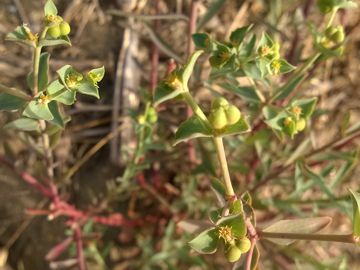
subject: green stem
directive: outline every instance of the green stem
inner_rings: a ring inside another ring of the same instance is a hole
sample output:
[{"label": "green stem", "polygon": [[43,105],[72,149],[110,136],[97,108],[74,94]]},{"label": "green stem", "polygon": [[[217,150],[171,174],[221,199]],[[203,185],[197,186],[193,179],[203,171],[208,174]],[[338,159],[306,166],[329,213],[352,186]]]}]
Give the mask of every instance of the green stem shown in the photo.
[{"label": "green stem", "polygon": [[327,24],[327,28],[331,26],[335,17],[336,14],[338,10],[337,8],[334,8],[331,13],[329,20]]},{"label": "green stem", "polygon": [[33,61],[33,94],[35,97],[38,93],[38,84],[39,68],[41,51],[42,47],[37,46],[34,50]]},{"label": "green stem", "polygon": [[220,165],[225,186],[225,190],[226,194],[227,197],[232,199],[236,196],[234,192],[229,172],[228,167],[227,161],[224,148],[223,141],[222,137],[215,137],[213,138],[217,153],[218,158]]},{"label": "green stem", "polygon": [[5,93],[10,95],[18,97],[24,100],[28,101],[32,99],[31,96],[27,95],[27,94],[20,90],[15,88],[11,88],[4,85],[0,83],[0,91],[1,93]]},{"label": "green stem", "polygon": [[261,238],[269,238],[286,239],[301,240],[322,241],[334,242],[353,243],[357,243],[360,241],[351,234],[344,235],[322,234],[311,234],[289,233],[284,233],[270,232],[258,231],[258,236]]},{"label": "green stem", "polygon": [[206,116],[196,102],[192,96],[189,92],[190,91],[184,91],[186,92],[182,93],[183,96],[188,105],[191,107],[195,115],[196,115],[206,123],[210,128],[211,126]]}]

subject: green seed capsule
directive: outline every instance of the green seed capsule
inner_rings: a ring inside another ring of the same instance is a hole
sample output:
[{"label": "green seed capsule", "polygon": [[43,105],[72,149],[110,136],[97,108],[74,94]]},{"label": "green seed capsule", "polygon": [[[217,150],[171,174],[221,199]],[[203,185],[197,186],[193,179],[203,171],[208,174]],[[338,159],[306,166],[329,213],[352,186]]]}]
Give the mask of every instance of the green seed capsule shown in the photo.
[{"label": "green seed capsule", "polygon": [[231,246],[226,250],[225,255],[228,262],[233,263],[239,260],[241,256],[242,252],[241,251],[237,246],[233,245],[234,246]]},{"label": "green seed capsule", "polygon": [[219,108],[210,114],[209,119],[210,124],[211,124],[214,129],[223,129],[227,124],[227,118],[224,109],[220,107],[221,108]]},{"label": "green seed capsule", "polygon": [[248,252],[251,246],[251,243],[249,239],[245,237],[236,241],[236,245],[240,250],[243,254],[244,253]]},{"label": "green seed capsule", "polygon": [[283,131],[291,137],[296,134],[297,130],[296,129],[296,124],[294,120],[290,117],[289,117],[285,118],[285,119],[283,123],[284,126]]},{"label": "green seed capsule", "polygon": [[61,33],[60,28],[59,26],[52,26],[54,27],[50,27],[47,32],[52,38],[56,38],[60,37]]},{"label": "green seed capsule", "polygon": [[65,36],[69,34],[71,30],[71,28],[69,24],[67,22],[63,21],[63,23],[62,21],[60,25],[59,28],[60,26],[60,31],[62,36]]},{"label": "green seed capsule", "polygon": [[240,120],[241,114],[240,110],[235,106],[233,105],[231,105],[226,109],[225,114],[226,112],[227,123],[228,125],[232,125],[236,123]]},{"label": "green seed capsule", "polygon": [[304,118],[300,118],[297,122],[296,120],[296,131],[300,132],[304,130],[306,126],[306,122]]},{"label": "green seed capsule", "polygon": [[152,107],[150,109],[149,107],[148,115],[147,119],[149,123],[153,124],[157,122],[158,118],[156,110]]},{"label": "green seed capsule", "polygon": [[334,42],[339,43],[343,42],[345,38],[345,34],[343,29],[342,27],[338,27],[336,32],[335,33],[331,35],[331,38]]},{"label": "green seed capsule", "polygon": [[225,98],[221,97],[217,97],[219,98],[214,99],[211,106],[212,109],[215,110],[221,107],[224,108],[226,108],[227,107],[229,103],[228,102]]}]

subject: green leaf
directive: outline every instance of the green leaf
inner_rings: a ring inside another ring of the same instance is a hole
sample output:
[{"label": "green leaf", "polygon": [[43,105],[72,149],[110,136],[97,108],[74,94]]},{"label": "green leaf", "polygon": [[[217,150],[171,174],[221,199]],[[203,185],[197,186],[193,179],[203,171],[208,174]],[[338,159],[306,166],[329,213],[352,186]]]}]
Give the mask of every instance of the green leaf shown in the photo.
[{"label": "green leaf", "polygon": [[261,80],[263,79],[261,71],[256,63],[252,61],[253,62],[248,62],[243,64],[242,67],[244,72],[247,76],[252,78],[255,80]]},{"label": "green leaf", "polygon": [[296,69],[296,67],[287,62],[285,59],[281,59],[279,60],[280,66],[280,72],[278,73],[283,74],[284,74],[292,71]]},{"label": "green leaf", "polygon": [[235,85],[230,83],[224,83],[219,85],[225,89],[238,95],[246,101],[251,103],[255,103],[257,104],[261,103],[265,101],[265,99],[261,92],[257,90],[253,87],[247,86],[243,86],[245,87]]},{"label": "green leaf", "polygon": [[216,252],[219,238],[218,237],[217,229],[216,228],[212,228],[202,232],[189,242],[189,244],[191,248],[200,253],[205,254],[211,254]]},{"label": "green leaf", "polygon": [[196,28],[198,30],[200,29],[217,14],[221,8],[226,2],[226,0],[213,0],[211,4],[207,9],[207,11],[205,14],[199,21]]},{"label": "green leaf", "polygon": [[187,140],[200,137],[210,137],[214,134],[212,134],[212,130],[205,124],[203,120],[201,120],[198,116],[194,115],[181,124],[177,130],[175,136],[175,140],[174,145]]},{"label": "green leaf", "polygon": [[[320,231],[330,224],[332,220],[330,217],[316,217],[314,218],[306,218],[286,220],[281,220],[269,226],[263,230],[264,232],[279,233],[283,233],[306,234],[312,234]],[[280,245],[289,245],[297,240],[291,239],[271,238],[265,237],[270,241]]]},{"label": "green leaf", "polygon": [[241,117],[239,121],[236,123],[232,125],[225,127],[225,129],[221,130],[221,134],[217,135],[219,136],[224,137],[224,136],[235,135],[246,133],[251,131],[251,127],[250,126],[244,117]]},{"label": "green leaf", "polygon": [[253,34],[250,40],[243,46],[242,47],[240,51],[240,55],[246,57],[250,57],[253,52],[253,50],[255,46],[256,40],[256,36],[257,35]]},{"label": "green leaf", "polygon": [[182,80],[183,85],[187,86],[188,84],[188,82],[193,71],[195,64],[197,60],[203,52],[202,50],[197,50],[191,55],[188,61],[185,66],[183,71],[181,80]]},{"label": "green leaf", "polygon": [[[353,204],[353,235],[357,237],[360,237],[360,194],[351,190],[349,190],[351,194],[350,193]],[[360,245],[359,243],[358,245]]]},{"label": "green leaf", "polygon": [[54,80],[56,81],[51,82],[49,86],[47,88],[47,92],[51,97],[52,100],[55,100],[63,104],[67,105],[71,105],[75,102],[76,98],[76,92],[75,90],[71,90],[65,87],[59,80]]},{"label": "green leaf", "polygon": [[312,114],[315,108],[317,102],[317,98],[315,97],[313,98],[297,100],[293,102],[292,101],[292,106],[299,106],[301,109],[301,117],[306,119],[310,117]]},{"label": "green leaf", "polygon": [[[40,57],[39,66],[38,86],[39,91],[41,91],[45,89],[48,83],[48,77],[49,61],[49,57],[50,57],[49,53],[42,53]],[[29,88],[33,88],[33,72],[30,72],[27,77],[27,83],[29,87]]]},{"label": "green leaf", "polygon": [[7,124],[2,128],[7,129],[14,129],[24,131],[36,131],[40,132],[40,129],[39,122],[33,119],[27,118],[19,118]]},{"label": "green leaf", "polygon": [[19,42],[32,47],[36,47],[36,42],[29,39],[29,35],[30,29],[27,27],[23,25],[22,26],[18,26],[15,30],[7,34],[5,39],[9,41]]},{"label": "green leaf", "polygon": [[17,110],[21,108],[25,105],[26,101],[18,97],[5,93],[0,93],[0,110],[10,111]]},{"label": "green leaf", "polygon": [[174,90],[171,86],[164,82],[160,82],[162,83],[159,83],[155,90],[153,101],[154,101],[154,106],[157,106],[162,103],[168,100],[175,98],[180,95],[183,91],[181,88]]},{"label": "green leaf", "polygon": [[222,217],[223,208],[218,208],[220,209],[215,209],[210,211],[209,213],[209,217],[210,221],[214,224],[216,224],[218,220]]},{"label": "green leaf", "polygon": [[65,126],[63,118],[60,113],[59,110],[58,105],[56,101],[51,101],[48,106],[50,111],[54,118],[55,119],[50,120],[50,122],[58,126],[59,127],[64,128]]},{"label": "green leaf", "polygon": [[274,42],[272,38],[265,32],[264,32],[261,37],[258,45],[258,48],[260,48],[260,47],[265,45],[269,47],[270,49],[274,44]]},{"label": "green leaf", "polygon": [[39,46],[53,46],[62,45],[71,46],[71,44],[70,40],[68,36],[60,36],[59,38],[55,39],[51,39],[49,38],[43,39],[39,42]]},{"label": "green leaf", "polygon": [[349,9],[353,9],[358,7],[358,4],[353,1],[341,0],[343,1],[339,1],[339,3],[335,6],[338,8]]},{"label": "green leaf", "polygon": [[305,75],[298,75],[292,79],[279,89],[278,88],[277,93],[274,97],[274,101],[276,101],[284,99],[290,95],[304,79],[305,77]]},{"label": "green leaf", "polygon": [[58,13],[57,9],[53,1],[51,0],[47,0],[47,1],[44,7],[44,11],[45,15],[57,15]]},{"label": "green leaf", "polygon": [[91,81],[95,84],[101,81],[103,78],[105,74],[105,69],[103,65],[102,67],[90,70],[88,73],[88,76]]},{"label": "green leaf", "polygon": [[98,87],[96,86],[91,82],[87,80],[82,80],[84,81],[81,81],[77,90],[79,92],[83,94],[93,96],[99,99],[100,98],[99,94]]},{"label": "green leaf", "polygon": [[226,205],[226,201],[223,199],[226,197],[226,193],[224,185],[219,179],[215,178],[211,180],[211,189],[214,193],[218,201],[220,206],[222,207]]},{"label": "green leaf", "polygon": [[230,40],[233,45],[238,46],[242,43],[246,35],[251,29],[253,26],[252,24],[250,25],[239,28],[232,32],[230,36]]},{"label": "green leaf", "polygon": [[42,120],[51,120],[54,118],[49,109],[47,104],[43,104],[39,103],[39,96],[43,94],[44,93],[39,93],[33,100],[29,102],[24,111],[22,115],[30,118]]},{"label": "green leaf", "polygon": [[209,35],[205,33],[196,33],[192,35],[192,39],[197,49],[204,50],[210,49],[209,48],[211,44],[211,40]]},{"label": "green leaf", "polygon": [[219,220],[218,220],[217,224],[218,228],[220,226],[228,226],[232,228],[233,235],[238,238],[241,238],[245,236],[247,232],[247,231],[243,215],[242,214],[238,214],[236,215],[232,215],[224,217]]}]

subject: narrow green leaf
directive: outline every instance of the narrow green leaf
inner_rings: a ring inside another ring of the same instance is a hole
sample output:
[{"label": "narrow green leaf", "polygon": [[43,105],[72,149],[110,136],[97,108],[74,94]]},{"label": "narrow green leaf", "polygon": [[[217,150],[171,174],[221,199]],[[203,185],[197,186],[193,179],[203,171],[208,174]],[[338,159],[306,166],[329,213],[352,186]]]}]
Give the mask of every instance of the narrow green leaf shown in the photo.
[{"label": "narrow green leaf", "polygon": [[175,136],[175,140],[174,145],[187,140],[200,137],[210,137],[213,135],[211,129],[207,127],[207,125],[200,118],[195,115],[194,115],[181,124],[177,130]]},{"label": "narrow green leaf", "polygon": [[224,217],[218,220],[217,224],[218,228],[220,226],[228,226],[232,228],[233,235],[236,237],[241,238],[245,236],[247,232],[247,231],[243,215],[242,214],[238,214],[236,215],[232,215]]},{"label": "narrow green leaf", "polygon": [[50,120],[50,122],[58,126],[59,127],[64,128],[65,126],[63,118],[60,113],[57,102],[55,101],[51,101],[48,106],[50,111],[54,118],[55,119]]},{"label": "narrow green leaf", "polygon": [[184,70],[182,74],[182,81],[183,85],[187,86],[188,84],[188,82],[193,71],[195,64],[197,60],[203,52],[202,50],[197,50],[191,55],[188,61],[185,66]]},{"label": "narrow green leaf", "polygon": [[219,238],[218,235],[217,230],[216,228],[212,228],[202,232],[189,242],[189,245],[196,251],[202,254],[211,254],[216,252]]},{"label": "narrow green leaf", "polygon": [[30,39],[29,37],[29,33],[30,29],[23,25],[22,26],[18,26],[15,30],[7,34],[5,39],[9,41],[19,42],[32,47],[36,47],[36,43],[35,41]]},{"label": "narrow green leaf", "polygon": [[218,201],[220,206],[223,207],[226,205],[226,202],[224,198],[226,197],[226,193],[224,185],[219,179],[215,178],[211,180],[211,189],[214,193]]},{"label": "narrow green leaf", "polygon": [[18,97],[4,93],[0,93],[0,110],[10,111],[17,110],[21,108],[25,105],[26,101]]},{"label": "narrow green leaf", "polygon": [[[332,220],[330,217],[317,217],[313,218],[306,218],[286,220],[281,220],[269,226],[263,230],[264,232],[281,233],[307,234],[312,234],[320,231],[330,224]],[[280,245],[289,245],[297,240],[291,239],[269,238],[265,238],[270,241]]]},{"label": "narrow green leaf", "polygon": [[48,78],[49,60],[50,54],[48,53],[42,53],[40,57],[39,68],[38,87],[39,91],[41,91],[45,89],[48,83]]},{"label": "narrow green leaf", "polygon": [[33,119],[27,118],[19,118],[7,124],[2,128],[7,129],[14,129],[24,131],[36,131],[40,132],[40,129],[39,122]]},{"label": "narrow green leaf", "polygon": [[292,71],[296,69],[296,67],[287,62],[285,59],[281,59],[279,60],[280,66],[280,74],[284,74]]},{"label": "narrow green leaf", "polygon": [[209,217],[210,221],[214,224],[216,224],[218,220],[222,217],[223,208],[218,208],[220,209],[215,209],[210,211],[209,213]]},{"label": "narrow green leaf", "polygon": [[350,190],[349,190],[351,194],[350,193],[353,204],[353,235],[357,237],[360,237],[360,194],[357,192]]},{"label": "narrow green leaf", "polygon": [[246,57],[250,57],[253,52],[254,46],[255,48],[256,40],[256,36],[257,35],[253,34],[249,41],[244,45],[242,47],[240,51],[240,55]]},{"label": "narrow green leaf", "polygon": [[44,12],[46,16],[49,15],[57,15],[58,12],[56,7],[53,1],[51,0],[47,0],[47,1],[44,7]]},{"label": "narrow green leaf", "polygon": [[223,88],[238,95],[246,101],[251,103],[255,103],[257,104],[261,103],[265,101],[265,99],[261,92],[257,90],[253,87],[247,86],[241,87],[243,86],[237,86],[233,84],[229,83],[224,83],[220,85]]},{"label": "narrow green leaf", "polygon": [[203,26],[215,16],[226,2],[226,0],[213,0],[213,1],[210,5],[205,14],[200,20],[197,25],[197,30],[201,29]]},{"label": "narrow green leaf", "polygon": [[293,79],[288,82],[278,90],[277,89],[277,93],[274,97],[274,101],[276,101],[284,99],[290,95],[304,79],[305,77],[304,75],[300,75],[293,78]]},{"label": "narrow green leaf", "polygon": [[157,106],[162,103],[168,100],[175,98],[180,95],[183,91],[181,88],[175,90],[170,86],[164,82],[160,82],[162,83],[159,83],[155,90],[153,101],[154,101],[154,106]]}]

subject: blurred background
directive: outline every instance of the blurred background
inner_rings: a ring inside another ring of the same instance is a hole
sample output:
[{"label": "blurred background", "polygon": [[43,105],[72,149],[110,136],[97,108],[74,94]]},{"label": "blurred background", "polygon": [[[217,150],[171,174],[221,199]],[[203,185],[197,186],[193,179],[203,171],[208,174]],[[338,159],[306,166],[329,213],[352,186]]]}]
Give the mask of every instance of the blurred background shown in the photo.
[{"label": "blurred background", "polygon": [[[99,84],[101,100],[81,96],[73,107],[66,107],[66,114],[72,118],[55,149],[57,180],[62,196],[79,208],[95,212],[122,213],[130,218],[142,220],[141,226],[105,227],[90,222],[84,226],[85,250],[89,269],[232,269],[221,256],[200,256],[190,251],[186,243],[192,237],[175,226],[176,222],[185,218],[198,219],[206,217],[210,205],[214,204],[215,199],[210,190],[207,172],[214,169],[207,163],[206,142],[196,144],[197,156],[190,161],[186,145],[171,147],[173,132],[186,115],[186,108],[183,103],[175,103],[159,111],[159,123],[148,138],[146,153],[138,158],[146,161],[135,164],[133,159],[137,144],[137,122],[158,80],[164,77],[170,59],[183,64],[192,48],[189,41],[191,18],[196,20],[199,30],[209,32],[213,38],[225,39],[237,28],[254,22],[256,34],[266,30],[282,44],[281,52],[290,63],[296,66],[313,51],[313,40],[307,24],[323,25],[325,19],[312,0],[232,0],[196,1],[196,13],[191,0],[72,0],[56,0],[59,13],[71,26],[72,47],[57,47],[45,50],[51,52],[50,73],[55,79],[55,71],[67,63],[82,72],[104,65],[106,70],[105,79]],[[45,216],[27,215],[24,209],[45,207],[49,203],[10,170],[0,167],[0,269],[75,269],[75,244],[55,260],[45,260],[49,250],[64,239],[69,232],[61,217],[51,220]],[[350,112],[350,124],[360,121],[360,13],[359,9],[341,12],[339,19],[345,27],[347,37],[345,54],[338,58],[332,58],[312,70],[312,74],[302,87],[305,96],[319,96],[319,112],[310,137],[322,146],[338,135],[343,118]],[[309,203],[299,204],[287,202],[277,204],[272,199],[286,198],[282,188],[270,185],[258,191],[257,218],[265,223],[275,219],[294,216],[327,215],[335,219],[327,232],[350,232],[351,225],[345,209],[350,210],[350,201],[342,195],[347,193],[347,188],[359,189],[360,166],[354,165],[334,192],[339,201],[321,201],[320,190],[309,189],[304,191],[303,200],[320,199]],[[4,40],[6,34],[24,22],[36,33],[42,26],[44,0],[1,0],[0,8],[0,83],[27,90],[26,77],[31,68],[31,49]],[[259,269],[360,269],[359,249],[347,244],[337,244],[300,242],[285,248],[265,242],[261,247],[262,256]],[[0,154],[11,155],[16,166],[36,175],[41,168],[36,157],[28,148],[21,137],[11,131],[0,129]],[[235,180],[244,188],[243,157],[235,151],[242,141],[236,141],[228,146]],[[208,105],[212,97],[204,85],[196,89],[196,98]],[[3,111],[0,115],[0,127],[15,117]],[[125,173],[128,180],[125,184],[119,184]],[[205,65],[202,76],[208,72],[209,66]],[[164,17],[148,16],[165,13]],[[281,144],[282,149],[288,149],[286,144]],[[273,139],[275,150],[277,141]],[[139,179],[137,172],[144,177]]]}]

